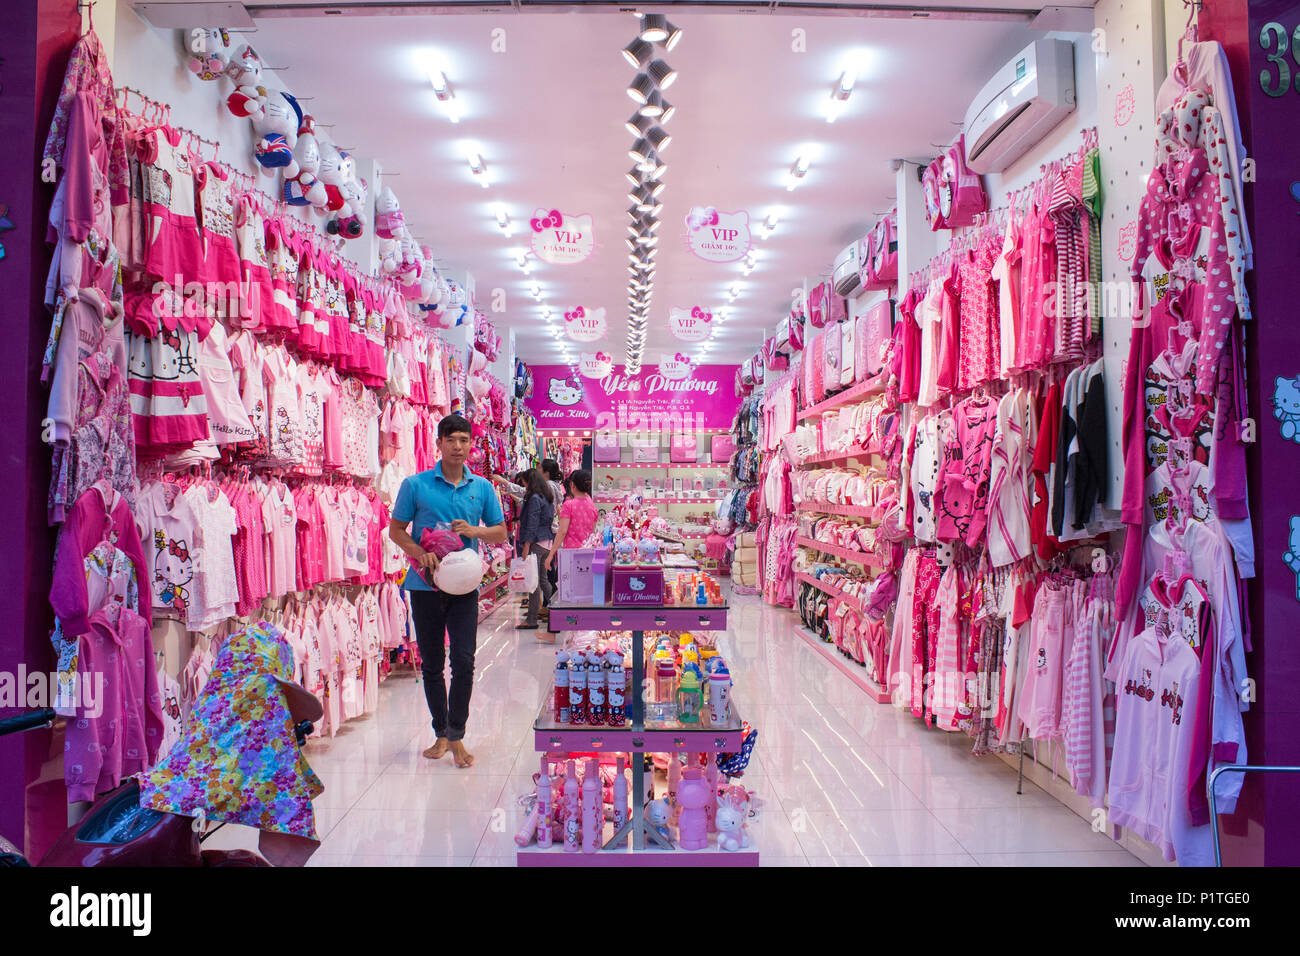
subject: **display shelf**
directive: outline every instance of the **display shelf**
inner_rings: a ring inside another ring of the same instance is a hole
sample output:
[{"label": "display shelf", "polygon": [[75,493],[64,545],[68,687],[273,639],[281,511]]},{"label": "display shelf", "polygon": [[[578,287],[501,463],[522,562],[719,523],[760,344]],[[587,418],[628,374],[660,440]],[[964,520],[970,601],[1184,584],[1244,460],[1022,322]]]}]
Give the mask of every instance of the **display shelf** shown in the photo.
[{"label": "display shelf", "polygon": [[592,470],[605,469],[699,469],[726,471],[730,465],[724,463],[594,463]]},{"label": "display shelf", "polygon": [[867,677],[862,666],[844,657],[835,647],[807,628],[799,624],[795,629],[798,635],[876,702],[886,704],[891,702],[891,696],[886,690]]},{"label": "display shelf", "polygon": [[796,572],[796,580],[810,585],[830,595],[846,602],[861,614],[864,610],[859,600],[854,596],[843,591],[812,575],[802,572]]},{"label": "display shelf", "polygon": [[869,446],[864,448],[860,448],[807,458],[800,462],[797,467],[801,468],[843,462],[857,458],[869,457],[881,454],[879,446]]},{"label": "display shelf", "polygon": [[[677,849],[668,850],[652,847],[637,851],[625,846],[604,849],[595,853],[565,852],[560,844],[545,849],[532,846],[517,850],[517,867],[680,867],[685,865],[709,867],[759,867],[759,852],[753,848],[732,852],[720,851],[716,845],[716,835],[710,834],[710,849],[692,851]],[[612,837],[612,828],[607,824],[605,839]]]},{"label": "display shelf", "polygon": [[559,724],[553,719],[554,686],[552,682],[533,726],[535,749],[539,752],[562,750],[572,752],[726,753],[739,751],[742,744],[742,722],[733,702],[731,709],[731,719],[721,726],[710,726],[707,709],[701,716],[701,724],[683,724],[673,721],[646,720],[638,730],[629,723],[624,726]]},{"label": "display shelf", "polygon": [[478,620],[480,624],[506,602],[491,600],[491,596],[495,594],[498,589],[508,583],[509,575],[508,571],[481,585],[478,590],[480,598],[488,598],[488,603],[480,605]]},{"label": "display shelf", "polygon": [[884,392],[886,383],[883,375],[858,384],[800,412],[797,419],[802,421],[808,418],[821,416],[825,412]]},{"label": "display shelf", "polygon": [[[644,505],[661,504],[708,503],[715,504],[723,499],[721,497],[709,498],[649,498],[642,495]],[[614,504],[621,503],[626,496],[639,493],[635,491],[628,491],[619,497],[599,496],[595,498],[596,503]]]},{"label": "display shelf", "polygon": [[548,626],[551,631],[574,630],[725,630],[728,605],[673,605],[638,607],[614,607],[607,605],[572,605],[552,602]]},{"label": "display shelf", "polygon": [[798,545],[807,547],[869,567],[884,567],[884,560],[879,556],[872,553],[857,552],[801,536],[797,536],[795,541]]},{"label": "display shelf", "polygon": [[807,512],[815,512],[845,516],[870,517],[876,509],[870,506],[847,505],[818,502],[800,502],[796,504],[796,511]]}]

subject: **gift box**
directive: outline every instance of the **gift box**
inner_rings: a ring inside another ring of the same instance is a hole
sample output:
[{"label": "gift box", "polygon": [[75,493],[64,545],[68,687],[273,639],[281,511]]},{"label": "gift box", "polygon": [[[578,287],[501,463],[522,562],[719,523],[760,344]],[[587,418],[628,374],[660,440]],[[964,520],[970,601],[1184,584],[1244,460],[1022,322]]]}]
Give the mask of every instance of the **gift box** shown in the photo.
[{"label": "gift box", "polygon": [[613,592],[613,605],[618,606],[658,606],[663,604],[665,591],[663,568],[657,567],[616,566],[612,570]]},{"label": "gift box", "polygon": [[605,603],[605,595],[601,594],[598,599],[594,594],[594,580],[593,565],[598,554],[608,554],[608,548],[580,548],[576,549],[560,549],[558,553],[557,590],[559,602],[576,604]]}]

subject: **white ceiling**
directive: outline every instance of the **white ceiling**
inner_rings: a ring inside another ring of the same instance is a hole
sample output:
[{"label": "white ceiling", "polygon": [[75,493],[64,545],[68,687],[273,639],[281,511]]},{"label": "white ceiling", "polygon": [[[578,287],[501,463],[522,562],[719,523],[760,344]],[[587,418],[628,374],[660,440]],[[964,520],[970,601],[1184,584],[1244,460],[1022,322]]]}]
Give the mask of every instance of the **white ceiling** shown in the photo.
[{"label": "white ceiling", "polygon": [[[600,346],[621,363],[625,349],[627,282],[626,216],[630,137],[623,125],[636,108],[624,90],[634,74],[619,50],[634,37],[638,21],[627,13],[502,14],[258,18],[255,43],[265,62],[291,68],[284,78],[297,93],[314,96],[309,111],[332,124],[334,141],[383,161],[412,230],[448,268],[472,272],[485,311],[492,289],[506,289],[506,312],[493,316],[499,326],[516,328],[519,357],[534,363],[558,362],[562,353],[526,286],[534,278],[556,314],[577,305],[608,310],[610,334]],[[887,163],[892,157],[926,158],[954,137],[971,98],[992,71],[1034,36],[1026,23],[783,15],[701,14],[680,10],[669,13],[685,34],[667,58],[680,77],[665,95],[679,109],[669,124],[660,248],[644,362],[657,363],[659,352],[681,348],[666,329],[669,308],[702,305],[717,314],[729,285],[739,281],[743,293],[716,334],[709,361],[743,361],[788,310],[793,286],[820,273],[892,203],[896,180]],[[739,263],[713,264],[694,259],[680,238],[685,214],[694,205],[748,210],[755,224],[776,208],[781,220],[774,236],[755,239],[759,267],[745,279]],[[593,215],[597,252],[581,265],[536,264],[525,278],[512,256],[527,246],[527,219],[537,207]],[[853,56],[866,58],[846,110],[833,125],[821,115],[832,85]],[[448,121],[432,91],[426,66],[434,55],[443,64],[463,114],[457,126]],[[787,192],[785,174],[804,148],[816,156],[802,186]],[[464,158],[471,142],[486,160],[491,186],[481,189]],[[496,203],[503,204],[514,223],[514,236],[506,238],[492,217]],[[792,52],[792,30],[806,30],[806,52]],[[506,52],[492,52],[493,29],[504,29]]]}]

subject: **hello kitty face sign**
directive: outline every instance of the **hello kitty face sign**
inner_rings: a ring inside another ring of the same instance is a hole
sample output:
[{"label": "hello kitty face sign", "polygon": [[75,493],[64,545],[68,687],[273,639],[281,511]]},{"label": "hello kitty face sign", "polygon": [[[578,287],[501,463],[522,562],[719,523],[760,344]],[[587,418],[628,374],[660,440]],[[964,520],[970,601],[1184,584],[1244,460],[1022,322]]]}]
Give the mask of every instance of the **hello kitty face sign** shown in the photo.
[{"label": "hello kitty face sign", "polygon": [[597,352],[593,353],[583,352],[580,356],[578,368],[580,373],[583,377],[595,379],[603,379],[611,374],[613,365],[611,356],[603,352]]},{"label": "hello kitty face sign", "polygon": [[687,342],[701,342],[707,340],[711,335],[713,316],[711,312],[700,306],[696,306],[690,309],[674,308],[670,309],[669,324],[670,331],[677,339]]},{"label": "hello kitty face sign", "polygon": [[551,378],[549,382],[548,398],[552,404],[564,407],[576,405],[582,400],[583,390],[581,382],[575,374],[566,379]]},{"label": "hello kitty face sign", "polygon": [[568,338],[576,342],[589,343],[598,341],[604,337],[607,331],[606,312],[605,308],[590,309],[580,305],[564,311],[564,327]]},{"label": "hello kitty face sign", "polygon": [[689,356],[679,352],[674,355],[661,354],[658,368],[659,372],[666,380],[682,380],[690,377],[692,370],[692,364]]},{"label": "hello kitty face sign", "polygon": [[712,262],[729,262],[741,260],[749,251],[752,242],[748,213],[744,211],[722,212],[713,207],[693,207],[686,217],[684,237],[692,253],[698,258]]},{"label": "hello kitty face sign", "polygon": [[581,263],[591,256],[594,251],[593,219],[590,215],[576,215],[565,214],[556,209],[536,209],[529,221],[529,232],[532,252],[542,261],[553,264],[568,265]]}]

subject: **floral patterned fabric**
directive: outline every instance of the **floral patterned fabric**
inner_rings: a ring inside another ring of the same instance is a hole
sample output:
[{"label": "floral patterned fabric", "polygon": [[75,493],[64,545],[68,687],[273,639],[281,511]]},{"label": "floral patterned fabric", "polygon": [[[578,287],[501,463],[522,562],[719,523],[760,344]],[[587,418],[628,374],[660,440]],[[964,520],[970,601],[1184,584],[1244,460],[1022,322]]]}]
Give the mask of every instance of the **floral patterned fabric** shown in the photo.
[{"label": "floral patterned fabric", "polygon": [[141,775],[141,806],[192,817],[201,808],[208,818],[317,840],[311,800],[325,789],[297,747],[291,717],[276,679],[293,680],[295,655],[280,630],[263,621],[229,637],[218,652],[209,677],[196,702],[181,739],[153,770]]},{"label": "floral patterned fabric", "polygon": [[108,147],[108,180],[112,205],[125,205],[129,198],[124,126],[116,101],[116,96],[108,58],[97,35],[92,31],[82,36],[71,52],[52,123],[43,152],[43,159],[52,159],[60,169],[63,165],[72,101],[78,92],[91,92],[100,110],[100,120]]}]

